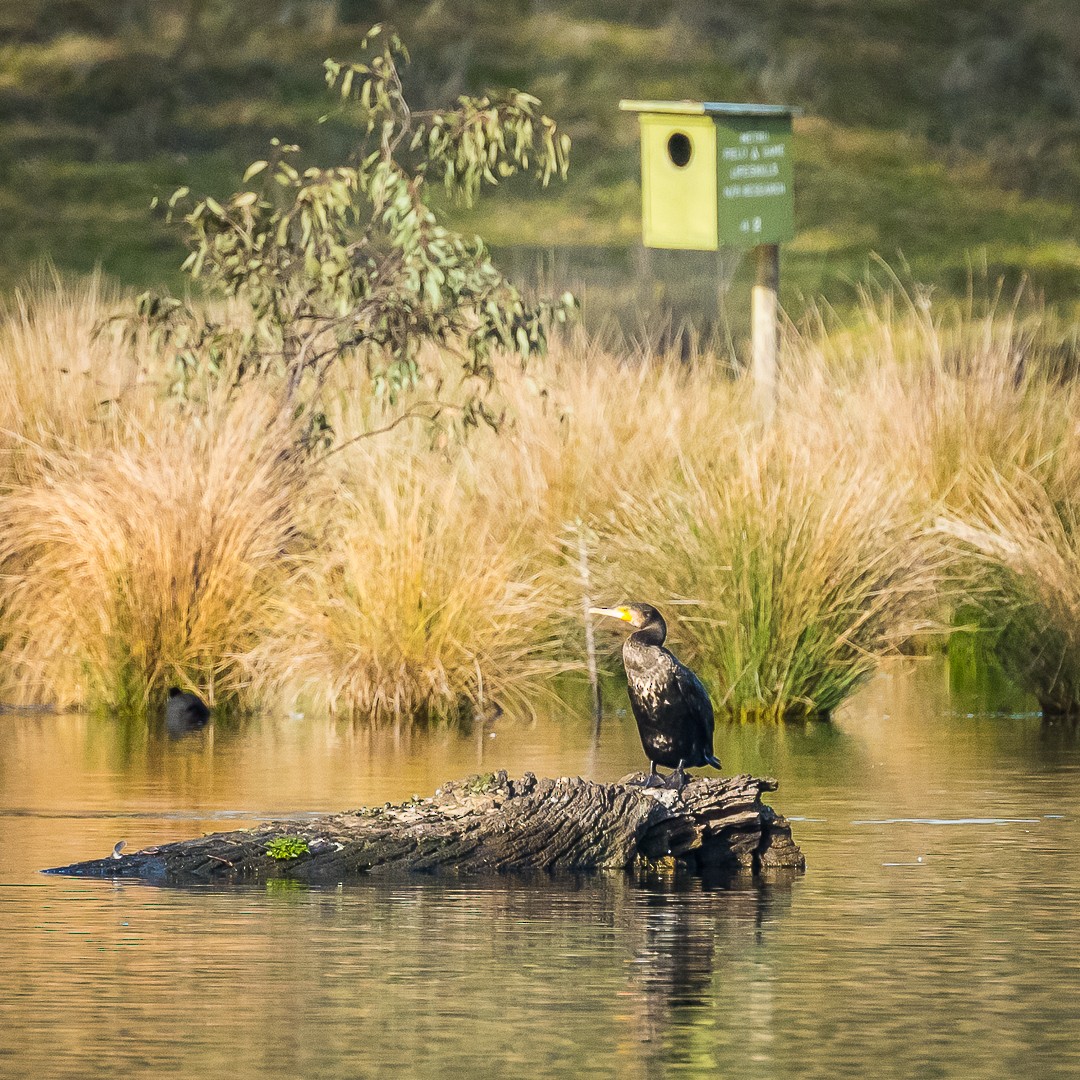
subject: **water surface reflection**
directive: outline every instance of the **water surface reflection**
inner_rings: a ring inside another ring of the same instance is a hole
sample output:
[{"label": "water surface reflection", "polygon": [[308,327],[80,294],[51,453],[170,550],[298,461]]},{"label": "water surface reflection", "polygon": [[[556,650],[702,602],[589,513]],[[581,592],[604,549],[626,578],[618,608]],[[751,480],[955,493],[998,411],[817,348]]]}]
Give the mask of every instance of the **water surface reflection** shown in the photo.
[{"label": "water surface reflection", "polygon": [[[720,728],[716,745],[727,768],[779,776],[774,805],[792,817],[809,869],[795,881],[653,882],[645,887],[615,875],[575,880],[374,882],[346,889],[311,890],[279,882],[262,891],[171,890],[41,877],[38,868],[106,854],[120,838],[132,848],[273,816],[324,812],[409,797],[477,769],[477,732],[371,730],[327,719],[266,716],[231,731],[216,725],[175,740],[162,730],[127,730],[85,717],[0,716],[0,1076],[80,1077],[107,1070],[128,1075],[362,1077],[651,1076],[800,1077],[1070,1077],[1080,1074],[1080,743],[1075,725],[1044,723],[1025,700],[956,691],[939,666],[914,662],[885,673],[829,725]],[[640,749],[629,718],[607,719],[597,747],[586,709],[578,716],[498,721],[481,749],[484,767],[613,778],[640,768]]]}]

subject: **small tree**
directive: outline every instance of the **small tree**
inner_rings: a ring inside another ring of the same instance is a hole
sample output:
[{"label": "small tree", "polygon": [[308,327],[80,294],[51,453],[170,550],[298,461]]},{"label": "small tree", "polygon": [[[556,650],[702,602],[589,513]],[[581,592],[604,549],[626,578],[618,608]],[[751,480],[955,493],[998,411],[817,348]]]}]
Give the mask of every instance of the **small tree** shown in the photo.
[{"label": "small tree", "polygon": [[[237,385],[248,379],[278,380],[283,412],[308,418],[308,436],[319,425],[319,395],[333,366],[352,357],[366,362],[374,390],[396,403],[399,393],[420,380],[419,345],[430,341],[457,351],[468,390],[456,406],[461,424],[499,423],[484,399],[494,380],[492,353],[497,347],[515,352],[524,360],[545,348],[549,320],[564,320],[574,301],[568,293],[557,303],[529,303],[493,264],[482,241],[447,229],[424,199],[430,182],[440,182],[450,196],[471,203],[482,187],[521,172],[530,172],[545,186],[553,175],[566,176],[570,143],[531,95],[512,90],[501,96],[459,97],[454,108],[413,113],[403,95],[398,65],[409,57],[397,35],[375,26],[364,40],[362,62],[325,61],[326,82],[347,106],[358,107],[362,138],[345,165],[301,168],[298,147],[273,140],[271,156],[247,167],[243,189],[223,203],[208,196],[191,204],[188,188],[180,188],[168,202],[169,217],[181,213],[191,251],[182,268],[221,293],[239,299],[250,316],[238,326],[218,323],[172,298],[140,297],[140,314],[171,337],[178,350],[177,392],[185,393],[196,370],[209,363],[211,377],[228,377]],[[435,416],[446,402],[434,401],[426,416]]]}]

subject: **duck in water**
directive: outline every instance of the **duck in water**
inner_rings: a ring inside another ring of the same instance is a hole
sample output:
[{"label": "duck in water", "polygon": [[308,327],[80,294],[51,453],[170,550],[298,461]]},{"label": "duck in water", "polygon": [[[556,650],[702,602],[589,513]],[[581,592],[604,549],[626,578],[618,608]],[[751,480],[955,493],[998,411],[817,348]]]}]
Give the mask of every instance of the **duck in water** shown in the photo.
[{"label": "duck in water", "polygon": [[[709,765],[718,769],[722,766],[713,753],[714,715],[708,692],[696,675],[663,646],[667,632],[666,623],[658,611],[649,604],[633,603],[613,608],[591,608],[589,612],[618,619],[636,628],[623,643],[623,658],[630,700],[644,750],[652,765],[646,786],[671,786],[680,791],[687,781],[686,768]],[[657,772],[657,765],[673,769],[665,781]]]},{"label": "duck in water", "polygon": [[206,704],[194,693],[183,691],[174,686],[168,690],[165,719],[166,727],[170,734],[179,735],[200,729],[206,725],[210,716],[210,711]]}]

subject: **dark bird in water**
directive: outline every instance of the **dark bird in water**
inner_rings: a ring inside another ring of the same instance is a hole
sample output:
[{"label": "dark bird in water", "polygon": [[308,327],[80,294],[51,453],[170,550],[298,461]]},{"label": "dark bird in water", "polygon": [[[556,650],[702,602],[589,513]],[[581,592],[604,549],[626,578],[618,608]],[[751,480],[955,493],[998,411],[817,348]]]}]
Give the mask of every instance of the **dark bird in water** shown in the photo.
[{"label": "dark bird in water", "polygon": [[658,786],[662,781],[656,765],[673,769],[666,782],[680,790],[686,782],[685,767],[722,766],[713,753],[714,715],[708,692],[696,675],[663,646],[667,632],[666,623],[658,611],[650,605],[634,603],[614,608],[590,608],[591,613],[613,617],[630,624],[636,630],[623,643],[623,657],[630,700],[644,750],[652,765],[647,786]]},{"label": "dark bird in water", "polygon": [[200,729],[206,725],[210,716],[210,711],[206,704],[195,694],[181,690],[176,686],[169,688],[166,706],[166,726],[171,735],[179,735]]}]

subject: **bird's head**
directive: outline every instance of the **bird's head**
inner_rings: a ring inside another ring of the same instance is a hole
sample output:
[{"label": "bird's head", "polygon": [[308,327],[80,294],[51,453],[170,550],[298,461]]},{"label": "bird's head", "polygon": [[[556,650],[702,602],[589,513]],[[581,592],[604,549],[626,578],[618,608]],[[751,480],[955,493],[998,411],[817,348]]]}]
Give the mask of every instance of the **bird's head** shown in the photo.
[{"label": "bird's head", "polygon": [[664,626],[664,621],[658,610],[649,604],[637,603],[629,603],[613,608],[590,608],[590,613],[612,617],[627,623],[636,629],[641,629],[647,626]]}]

